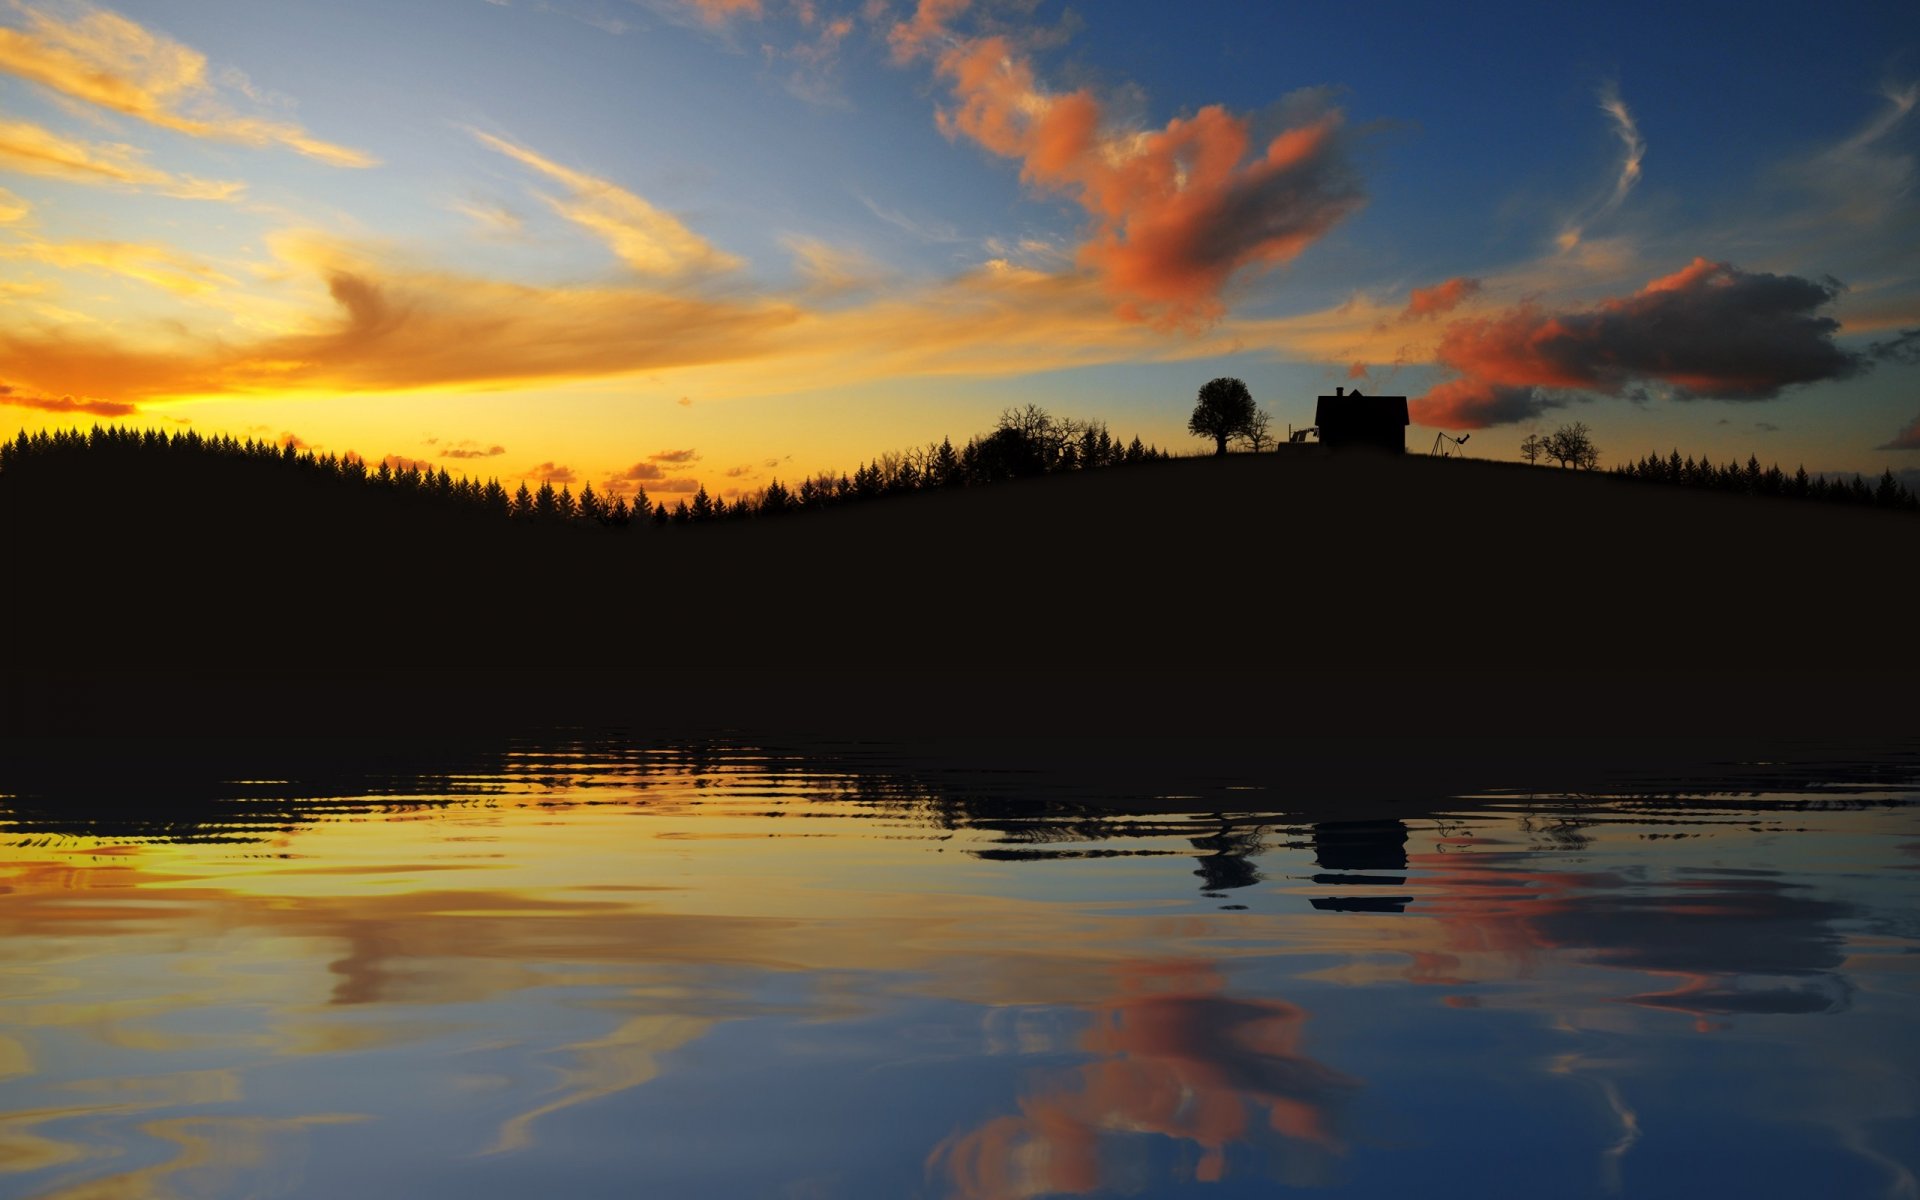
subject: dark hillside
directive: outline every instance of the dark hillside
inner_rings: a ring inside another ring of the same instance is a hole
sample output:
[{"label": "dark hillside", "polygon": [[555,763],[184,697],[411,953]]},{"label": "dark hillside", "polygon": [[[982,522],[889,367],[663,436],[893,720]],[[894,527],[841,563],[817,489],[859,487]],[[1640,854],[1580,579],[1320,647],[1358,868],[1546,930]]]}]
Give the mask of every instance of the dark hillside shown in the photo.
[{"label": "dark hillside", "polygon": [[529,525],[302,480],[268,462],[227,464],[225,477],[130,461],[75,475],[57,495],[0,480],[0,534],[9,550],[7,716],[15,728],[301,731],[556,721],[870,735],[974,733],[1493,737],[1909,735],[1920,726],[1912,610],[1920,588],[1920,519],[1897,513],[1660,488],[1589,474],[1456,460],[1347,458],[1285,453],[1165,462],[898,498],[789,517],[603,532]]}]

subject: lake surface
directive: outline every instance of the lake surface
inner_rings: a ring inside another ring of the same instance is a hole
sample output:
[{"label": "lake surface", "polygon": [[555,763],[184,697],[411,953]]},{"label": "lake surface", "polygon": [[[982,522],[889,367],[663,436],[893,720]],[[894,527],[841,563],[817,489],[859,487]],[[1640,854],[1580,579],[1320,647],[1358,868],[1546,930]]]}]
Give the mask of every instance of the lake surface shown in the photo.
[{"label": "lake surface", "polygon": [[1330,1196],[1916,1196],[1920,1156],[1920,791],[1911,771],[1609,795],[1475,794],[1371,805],[1354,821],[1300,802],[1276,779],[1204,779],[1191,790],[1092,795],[1042,773],[931,771],[888,763],[884,749],[808,755],[721,744],[662,749],[584,741],[513,744],[435,761],[360,758],[269,774],[270,760],[192,769],[131,759],[0,778],[0,1139],[0,1195],[11,1197],[824,1197],[1271,1196],[1299,1188]]}]

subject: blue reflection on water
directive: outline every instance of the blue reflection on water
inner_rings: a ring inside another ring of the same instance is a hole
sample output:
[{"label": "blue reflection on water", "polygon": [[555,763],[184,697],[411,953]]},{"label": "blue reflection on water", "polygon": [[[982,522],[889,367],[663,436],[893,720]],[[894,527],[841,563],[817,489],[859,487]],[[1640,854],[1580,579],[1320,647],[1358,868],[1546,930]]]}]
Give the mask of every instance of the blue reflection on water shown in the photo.
[{"label": "blue reflection on water", "polygon": [[1920,789],[1885,777],[1673,794],[1431,796],[1366,814],[1274,804],[1284,786],[1100,795],[1036,776],[943,773],[874,752],[822,757],[719,745],[646,752],[622,745],[534,745],[313,774],[210,766],[165,780],[116,779],[78,803],[40,775],[15,783],[0,871],[0,1193],[23,1196],[518,1196],[1029,1197],[1047,1195],[1265,1196],[1284,1186],[1348,1195],[1911,1195],[1916,1185]]}]

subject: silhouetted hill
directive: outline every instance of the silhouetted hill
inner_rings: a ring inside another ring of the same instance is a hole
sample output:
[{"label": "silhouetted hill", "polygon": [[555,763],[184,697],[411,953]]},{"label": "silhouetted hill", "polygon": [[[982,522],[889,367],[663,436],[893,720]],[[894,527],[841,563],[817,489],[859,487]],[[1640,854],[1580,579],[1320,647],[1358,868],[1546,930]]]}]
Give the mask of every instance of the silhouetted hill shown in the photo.
[{"label": "silhouetted hill", "polygon": [[226,475],[119,463],[78,471],[55,497],[0,485],[0,528],[12,571],[4,715],[14,729],[307,733],[328,730],[469,729],[537,720],[864,736],[1163,734],[1378,738],[1912,735],[1920,642],[1912,634],[1920,523],[1905,514],[1661,488],[1591,474],[1458,460],[1352,458],[1286,452],[1153,463],[903,497],[796,516],[604,533],[517,523],[304,481],[268,462],[226,464]]}]

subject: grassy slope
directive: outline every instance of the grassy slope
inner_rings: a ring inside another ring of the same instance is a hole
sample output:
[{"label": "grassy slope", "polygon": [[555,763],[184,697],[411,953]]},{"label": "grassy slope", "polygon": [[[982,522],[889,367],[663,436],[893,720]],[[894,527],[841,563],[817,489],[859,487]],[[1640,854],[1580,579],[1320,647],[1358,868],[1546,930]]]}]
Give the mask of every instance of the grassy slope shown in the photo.
[{"label": "grassy slope", "polygon": [[14,569],[14,649],[2,714],[17,728],[303,729],[430,723],[596,720],[862,735],[975,733],[1530,736],[1913,734],[1920,661],[1910,610],[1920,590],[1920,522],[1906,515],[1702,493],[1495,463],[1281,454],[1175,462],[898,499],[798,517],[610,536],[502,526],[293,494],[290,481],[255,472],[250,510],[215,504],[212,481],[126,474],[77,482],[61,504],[0,494],[0,527]]}]

